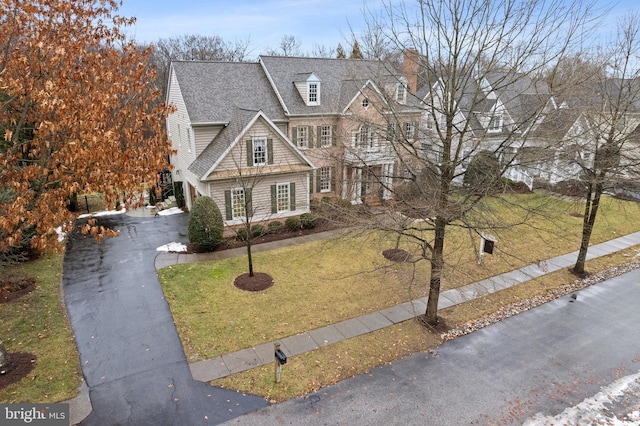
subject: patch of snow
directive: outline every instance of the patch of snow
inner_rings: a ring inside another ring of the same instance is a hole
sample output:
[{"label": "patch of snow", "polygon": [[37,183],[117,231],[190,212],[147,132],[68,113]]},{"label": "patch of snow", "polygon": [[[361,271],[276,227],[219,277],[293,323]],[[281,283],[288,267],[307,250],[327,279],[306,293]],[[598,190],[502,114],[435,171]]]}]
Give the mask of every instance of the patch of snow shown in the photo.
[{"label": "patch of snow", "polygon": [[171,215],[183,213],[183,210],[177,207],[173,207],[168,209],[159,211],[157,214],[162,216],[166,216]]},{"label": "patch of snow", "polygon": [[633,375],[627,376],[620,379],[608,386],[602,388],[602,391],[590,398],[587,398],[575,406],[567,408],[561,413],[555,416],[549,416],[539,413],[534,417],[526,421],[522,426],[535,426],[565,424],[596,424],[622,426],[632,426],[637,425],[635,417],[636,411],[627,416],[632,422],[619,419],[616,416],[609,412],[605,414],[608,410],[605,404],[611,404],[613,400],[624,395],[626,390],[635,382],[640,380],[640,372]]},{"label": "patch of snow", "polygon": [[57,240],[59,242],[63,242],[66,237],[67,233],[62,231],[62,226],[60,226],[55,229],[55,231],[58,235]]},{"label": "patch of snow", "polygon": [[150,209],[152,209],[156,207],[153,205],[146,205],[145,208]]},{"label": "patch of snow", "polygon": [[165,252],[186,252],[187,250],[187,246],[182,243],[172,242],[170,243],[157,248],[156,251]]},{"label": "patch of snow", "polygon": [[106,216],[117,215],[126,213],[126,209],[124,208],[119,209],[121,210],[115,210],[103,211],[94,213],[84,214],[78,216],[79,219],[91,217],[97,217]]}]

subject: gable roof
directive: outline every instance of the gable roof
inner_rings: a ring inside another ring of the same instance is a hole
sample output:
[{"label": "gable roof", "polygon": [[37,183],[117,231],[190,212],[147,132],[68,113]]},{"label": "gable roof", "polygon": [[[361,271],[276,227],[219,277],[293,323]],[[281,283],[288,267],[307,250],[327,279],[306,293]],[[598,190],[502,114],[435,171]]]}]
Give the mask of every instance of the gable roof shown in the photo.
[{"label": "gable roof", "polygon": [[[367,60],[268,56],[260,56],[259,61],[272,84],[274,90],[282,102],[282,107],[292,115],[321,114],[340,114],[368,80],[379,82],[398,82],[401,76],[379,61]],[[301,76],[308,76],[313,74],[320,80],[321,100],[320,106],[307,106],[297,90],[294,83],[301,80]]]},{"label": "gable roof", "polygon": [[183,61],[175,61],[171,63],[171,68],[177,79],[187,109],[187,113],[192,124],[219,122],[230,122],[236,109],[261,110],[273,120],[277,121],[286,119],[284,112],[267,79],[260,65],[256,62]]},{"label": "gable roof", "polygon": [[201,179],[204,179],[213,172],[215,168],[220,162],[243,138],[245,134],[257,120],[262,119],[270,126],[300,159],[307,166],[311,168],[315,168],[312,163],[261,110],[250,110],[238,108],[234,110],[233,115],[228,125],[221,131],[188,168]]}]

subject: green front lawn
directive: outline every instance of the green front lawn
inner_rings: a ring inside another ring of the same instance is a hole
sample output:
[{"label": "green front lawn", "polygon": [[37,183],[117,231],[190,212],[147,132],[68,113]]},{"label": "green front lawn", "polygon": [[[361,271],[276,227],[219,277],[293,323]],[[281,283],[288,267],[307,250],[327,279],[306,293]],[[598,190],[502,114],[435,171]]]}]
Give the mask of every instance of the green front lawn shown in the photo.
[{"label": "green front lawn", "polygon": [[36,356],[35,367],[27,377],[0,390],[0,402],[7,403],[28,402],[35,403],[56,402],[76,397],[81,377],[77,350],[61,299],[61,284],[63,253],[45,254],[41,259],[10,267],[13,271],[20,271],[36,279],[36,289],[30,293],[7,303],[0,304],[0,335],[9,353],[26,352]]},{"label": "green front lawn", "polygon": [[[233,278],[247,271],[246,257],[206,263],[170,266],[160,271],[159,275],[189,361],[193,362],[246,348],[361,315],[426,295],[429,270],[429,263],[424,261],[414,264],[399,264],[388,261],[380,253],[395,246],[395,238],[375,231],[362,235],[315,242],[254,255],[254,269],[273,276],[274,286],[265,291],[256,293],[244,292],[233,286]],[[518,195],[507,198],[525,197],[531,208],[545,202],[544,215],[530,219],[526,224],[492,233],[498,237],[497,251],[491,256],[486,256],[482,266],[477,265],[475,248],[471,245],[469,232],[461,228],[451,227],[447,236],[447,265],[442,290],[459,287],[475,281],[578,249],[581,219],[570,214],[581,211],[579,203],[569,202],[535,195]],[[593,244],[640,230],[640,222],[635,219],[640,211],[638,204],[605,198],[592,240]],[[529,213],[525,210],[518,210],[507,204],[490,201],[494,205],[484,213],[513,222]],[[401,247],[415,252],[415,248],[402,241]]]}]

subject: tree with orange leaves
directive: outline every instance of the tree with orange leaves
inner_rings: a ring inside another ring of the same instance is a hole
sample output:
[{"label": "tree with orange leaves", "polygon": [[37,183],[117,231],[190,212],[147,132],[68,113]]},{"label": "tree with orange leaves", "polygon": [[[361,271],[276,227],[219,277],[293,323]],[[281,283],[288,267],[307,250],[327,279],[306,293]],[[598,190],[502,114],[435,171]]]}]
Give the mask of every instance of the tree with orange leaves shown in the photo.
[{"label": "tree with orange leaves", "polygon": [[[159,170],[166,168],[171,146],[163,129],[165,118],[170,109],[161,102],[159,91],[153,89],[154,71],[147,66],[150,49],[141,49],[126,38],[122,30],[135,20],[117,15],[119,2],[112,0],[0,0],[0,253],[6,253],[23,244],[28,233],[31,249],[42,250],[56,240],[55,227],[73,222],[74,214],[67,208],[71,198],[82,192],[101,192],[110,209],[121,203],[126,207],[140,205],[145,186],[156,184]],[[83,230],[99,237],[115,234],[91,221]]]}]

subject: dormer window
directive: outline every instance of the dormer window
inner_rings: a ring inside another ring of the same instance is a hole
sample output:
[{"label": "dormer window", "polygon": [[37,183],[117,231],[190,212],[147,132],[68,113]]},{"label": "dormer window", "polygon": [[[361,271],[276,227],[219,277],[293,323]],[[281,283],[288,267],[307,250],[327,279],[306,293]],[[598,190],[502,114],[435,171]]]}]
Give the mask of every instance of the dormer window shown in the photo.
[{"label": "dormer window", "polygon": [[318,101],[318,83],[309,83],[308,88],[308,103],[311,104],[316,104]]},{"label": "dormer window", "polygon": [[407,92],[407,82],[403,79],[401,79],[401,80],[396,86],[395,98],[396,102],[403,104],[407,103],[406,102]]},{"label": "dormer window", "polygon": [[496,133],[501,132],[503,123],[502,116],[500,115],[495,115],[491,117],[487,131],[490,133]]},{"label": "dormer window", "polygon": [[311,72],[301,73],[295,74],[293,83],[306,106],[319,106],[321,103],[321,80],[315,73]]}]

